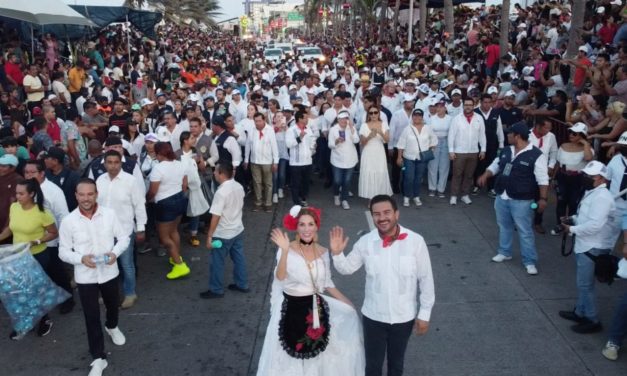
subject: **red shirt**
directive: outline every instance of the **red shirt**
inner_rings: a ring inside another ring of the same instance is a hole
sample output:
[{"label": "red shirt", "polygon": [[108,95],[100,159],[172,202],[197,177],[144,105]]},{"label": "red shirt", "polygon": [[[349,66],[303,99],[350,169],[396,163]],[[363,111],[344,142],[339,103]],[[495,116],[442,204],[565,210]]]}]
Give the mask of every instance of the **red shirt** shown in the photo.
[{"label": "red shirt", "polygon": [[5,64],[5,74],[10,77],[16,82],[18,86],[22,86],[23,82],[24,76],[20,68],[19,64],[15,64],[9,61],[8,60]]},{"label": "red shirt", "polygon": [[486,65],[487,67],[491,67],[498,63],[500,56],[500,49],[499,45],[493,44],[486,46]]},{"label": "red shirt", "polygon": [[[586,69],[578,67],[575,70],[574,78],[573,80],[574,86],[578,88],[582,87],[585,82],[586,76]],[[587,67],[589,67],[593,65],[587,57],[583,57],[578,60],[578,63]]]},{"label": "red shirt", "polygon": [[616,24],[612,24],[612,25],[607,24],[603,26],[602,26],[598,32],[599,37],[604,44],[612,44],[615,35],[618,29],[617,25]]},{"label": "red shirt", "polygon": [[49,122],[47,128],[47,134],[50,136],[54,143],[60,143],[61,141],[61,131],[56,119]]}]

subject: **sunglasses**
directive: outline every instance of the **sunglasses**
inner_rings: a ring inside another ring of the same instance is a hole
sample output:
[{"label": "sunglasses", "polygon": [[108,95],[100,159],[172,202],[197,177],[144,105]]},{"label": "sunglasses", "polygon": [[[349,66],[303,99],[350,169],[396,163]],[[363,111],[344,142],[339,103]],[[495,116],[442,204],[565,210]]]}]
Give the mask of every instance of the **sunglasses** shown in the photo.
[{"label": "sunglasses", "polygon": [[373,115],[379,114],[379,111],[372,111],[368,113],[372,115],[375,114]]}]

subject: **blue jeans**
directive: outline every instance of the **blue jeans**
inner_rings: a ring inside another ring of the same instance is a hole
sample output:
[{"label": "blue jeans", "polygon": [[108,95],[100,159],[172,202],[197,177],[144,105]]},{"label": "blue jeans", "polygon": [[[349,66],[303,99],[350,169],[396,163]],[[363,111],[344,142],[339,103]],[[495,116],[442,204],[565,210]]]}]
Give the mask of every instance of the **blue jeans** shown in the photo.
[{"label": "blue jeans", "polygon": [[353,167],[349,168],[339,168],[332,165],[333,177],[333,183],[334,195],[336,196],[340,195],[341,202],[348,200],[351,181],[354,169]]},{"label": "blue jeans", "polygon": [[188,228],[191,234],[195,235],[199,232],[198,231],[200,224],[200,216],[197,216],[193,217],[189,217],[189,219]]},{"label": "blue jeans", "polygon": [[278,167],[277,172],[273,173],[273,179],[272,183],[273,185],[273,189],[272,194],[278,194],[278,189],[283,189],[286,183],[287,169],[290,160],[284,159],[279,159]]},{"label": "blue jeans", "polygon": [[611,342],[621,347],[622,341],[627,335],[627,291],[622,297],[621,297],[615,310],[614,315],[610,329],[608,339]]},{"label": "blue jeans", "polygon": [[[578,294],[575,312],[578,316],[587,318],[593,322],[598,322],[598,314],[595,302],[595,293],[594,289],[595,285],[595,277],[594,273],[595,265],[594,261],[589,257],[583,253],[577,253],[575,258],[577,270],[576,273],[576,282]],[[596,249],[594,248],[588,251],[588,252],[596,256],[602,254],[608,254],[612,250],[606,249]]]},{"label": "blue jeans", "polygon": [[130,241],[128,247],[118,258],[119,266],[122,272],[123,278],[123,282],[122,287],[125,298],[127,296],[136,295],[136,271],[134,259],[135,239],[135,234],[133,233],[130,237]]},{"label": "blue jeans", "polygon": [[243,250],[243,232],[231,239],[227,239],[214,237],[213,240],[219,240],[223,243],[221,248],[212,248],[211,253],[209,288],[210,291],[217,294],[224,294],[224,271],[225,259],[228,253],[234,265],[233,272],[233,280],[238,287],[244,289],[248,288],[247,272]]},{"label": "blue jeans", "polygon": [[514,231],[514,226],[518,231],[522,260],[524,265],[535,265],[537,261],[537,254],[535,246],[535,239],[532,227],[534,213],[530,206],[533,200],[504,200],[498,195],[494,204],[497,222],[499,229],[499,244],[498,253],[510,257],[512,256],[512,247]]},{"label": "blue jeans", "polygon": [[438,144],[434,152],[435,157],[436,158],[428,162],[428,188],[432,191],[437,191],[440,193],[444,193],[446,186],[451,165],[449,157],[447,137],[443,137],[438,139]]},{"label": "blue jeans", "polygon": [[419,160],[410,160],[403,158],[403,168],[402,172],[403,176],[403,193],[404,197],[415,198],[420,196],[420,190],[423,177],[427,168],[428,162],[422,162]]}]

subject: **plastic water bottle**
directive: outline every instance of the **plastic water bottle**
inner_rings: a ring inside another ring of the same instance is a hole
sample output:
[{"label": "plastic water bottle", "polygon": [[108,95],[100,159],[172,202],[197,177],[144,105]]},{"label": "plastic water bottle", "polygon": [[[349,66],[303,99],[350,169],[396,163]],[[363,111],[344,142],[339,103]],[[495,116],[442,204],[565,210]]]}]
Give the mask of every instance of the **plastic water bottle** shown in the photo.
[{"label": "plastic water bottle", "polygon": [[218,239],[214,240],[213,239],[211,243],[212,247],[213,248],[221,248],[222,246],[222,241]]},{"label": "plastic water bottle", "polygon": [[533,210],[536,210],[538,207],[537,201],[536,203],[535,201],[530,204],[530,208]]},{"label": "plastic water bottle", "polygon": [[101,254],[103,255],[97,255],[92,257],[93,262],[96,264],[107,264],[110,260],[110,256],[106,254]]}]

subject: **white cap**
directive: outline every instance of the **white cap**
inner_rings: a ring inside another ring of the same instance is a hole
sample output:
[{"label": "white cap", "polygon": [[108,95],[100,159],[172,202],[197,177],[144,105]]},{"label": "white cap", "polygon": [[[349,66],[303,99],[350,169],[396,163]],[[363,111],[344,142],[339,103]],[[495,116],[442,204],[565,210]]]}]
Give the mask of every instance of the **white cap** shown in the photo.
[{"label": "white cap", "polygon": [[598,161],[590,161],[582,170],[582,172],[590,176],[594,176],[599,175],[607,179],[608,175],[608,171],[606,165]]},{"label": "white cap", "polygon": [[198,95],[194,93],[193,93],[189,95],[188,100],[191,101],[196,102],[200,101],[200,99]]},{"label": "white cap", "polygon": [[512,90],[508,90],[505,94],[504,96],[507,97],[511,96],[515,97],[516,95],[516,93]]},{"label": "white cap", "polygon": [[154,102],[147,98],[143,98],[140,102],[141,107],[143,107],[147,105],[153,104]]},{"label": "white cap", "polygon": [[529,76],[527,75],[529,75],[534,71],[534,67],[532,66],[525,66],[522,70],[523,75]]},{"label": "white cap", "polygon": [[438,97],[430,97],[429,100],[428,105],[431,106],[436,106],[439,102],[440,101]]},{"label": "white cap", "polygon": [[428,85],[423,83],[418,88],[419,91],[425,94],[428,94],[430,89]]},{"label": "white cap", "polygon": [[586,52],[584,53],[588,54],[588,48],[584,45],[583,45],[579,47],[578,50],[579,51]]},{"label": "white cap", "polygon": [[453,89],[451,93],[451,96],[456,95],[460,95],[461,97],[462,93],[461,90],[456,88],[457,89]]},{"label": "white cap", "polygon": [[447,80],[449,79],[443,79],[440,84],[440,88],[443,89],[451,85],[454,82]]},{"label": "white cap", "polygon": [[265,69],[266,68],[265,65],[262,64],[262,66],[261,64],[259,68],[261,69]]},{"label": "white cap", "polygon": [[604,13],[605,11],[605,7],[601,6],[602,7],[597,8],[597,13],[600,14]]},{"label": "white cap", "polygon": [[394,73],[399,73],[401,72],[401,68],[397,68],[399,67],[393,69]]},{"label": "white cap", "polygon": [[617,144],[622,145],[627,145],[627,131],[626,131],[622,133],[617,142]]},{"label": "white cap", "polygon": [[444,64],[448,66],[448,67],[452,67],[453,65],[454,64],[450,61],[444,61]]},{"label": "white cap", "polygon": [[338,119],[349,118],[350,116],[349,112],[347,111],[341,111],[337,116]]},{"label": "white cap", "polygon": [[261,86],[260,85],[256,85],[254,86],[252,91],[254,92],[255,91],[261,90]]},{"label": "white cap", "polygon": [[114,125],[109,128],[108,133],[113,133],[111,132],[120,133],[120,128],[118,126]]},{"label": "white cap", "polygon": [[403,102],[413,101],[415,100],[415,96],[411,94],[407,93],[404,93],[402,98]]},{"label": "white cap", "polygon": [[527,26],[525,23],[524,23],[522,23],[518,25],[517,28],[525,28],[526,30]]},{"label": "white cap", "polygon": [[409,79],[405,81],[405,85],[406,84],[416,85],[417,84],[417,80],[413,79]]},{"label": "white cap", "polygon": [[576,133],[581,133],[587,136],[588,127],[584,123],[580,122],[578,122],[573,125],[573,126],[569,128],[569,131]]},{"label": "white cap", "polygon": [[233,91],[232,89],[231,95],[241,95],[241,91],[240,93],[239,89],[234,89]]},{"label": "white cap", "polygon": [[295,85],[294,84],[290,85],[288,90],[292,90],[293,89],[297,90],[299,88]]},{"label": "white cap", "polygon": [[487,93],[488,94],[494,94],[498,93],[498,89],[494,86],[492,86],[488,88]]},{"label": "white cap", "polygon": [[49,100],[57,99],[58,98],[55,94],[51,94],[46,98]]}]

